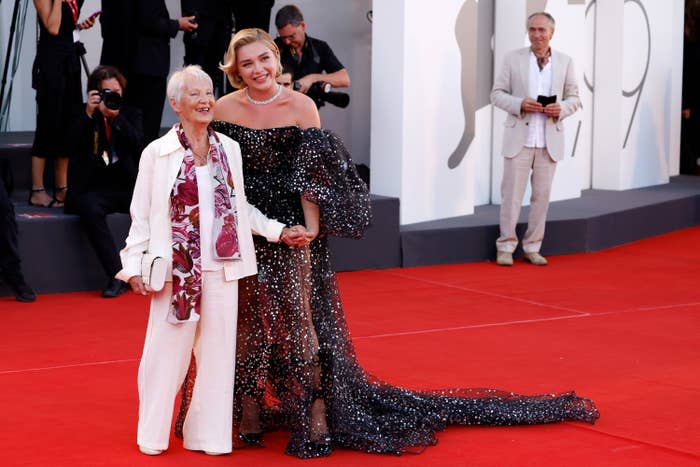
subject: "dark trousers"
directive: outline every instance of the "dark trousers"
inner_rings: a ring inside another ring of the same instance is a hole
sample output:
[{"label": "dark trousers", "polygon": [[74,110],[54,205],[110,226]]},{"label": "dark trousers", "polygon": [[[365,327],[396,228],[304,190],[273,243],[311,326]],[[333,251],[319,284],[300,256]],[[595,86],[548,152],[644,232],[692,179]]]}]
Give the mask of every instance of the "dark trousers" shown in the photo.
[{"label": "dark trousers", "polygon": [[204,17],[198,22],[199,26],[195,34],[189,33],[184,35],[183,40],[185,51],[184,61],[186,65],[194,64],[199,65],[211,77],[216,96],[224,95],[225,83],[224,73],[218,68],[228,47],[231,38],[232,26],[230,15],[226,16],[226,12],[222,12],[218,17]]},{"label": "dark trousers", "polygon": [[240,0],[233,3],[233,11],[235,22],[235,30],[239,31],[246,28],[252,28],[256,27],[269,32],[271,12],[274,1],[255,0],[256,2]]},{"label": "dark trousers", "polygon": [[700,156],[700,137],[698,134],[699,127],[698,123],[700,117],[692,113],[690,119],[682,119],[681,124],[681,140],[680,163],[680,174],[691,175],[698,175],[698,170],[697,160]]},{"label": "dark trousers", "polygon": [[127,103],[141,109],[143,120],[144,141],[146,145],[158,138],[161,126],[162,116],[166,95],[167,78],[134,73],[129,79],[129,85],[125,99]]},{"label": "dark trousers", "polygon": [[106,215],[112,213],[128,213],[131,200],[131,192],[85,192],[74,197],[66,207],[66,212],[79,215],[81,223],[88,237],[107,276],[111,279],[121,268],[121,263],[117,246],[107,224]]},{"label": "dark trousers", "polygon": [[4,182],[0,178],[0,271],[3,277],[13,282],[22,277],[21,273],[19,252],[18,245],[18,229],[15,217],[15,212],[14,207],[5,187]]}]

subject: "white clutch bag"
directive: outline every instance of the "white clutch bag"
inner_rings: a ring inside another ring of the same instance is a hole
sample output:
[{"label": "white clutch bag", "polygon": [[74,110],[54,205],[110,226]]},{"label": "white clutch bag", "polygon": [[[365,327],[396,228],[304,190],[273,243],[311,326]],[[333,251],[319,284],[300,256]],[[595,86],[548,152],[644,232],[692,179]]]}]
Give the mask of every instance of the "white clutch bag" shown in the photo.
[{"label": "white clutch bag", "polygon": [[141,260],[141,275],[143,283],[155,291],[160,291],[164,286],[168,269],[167,261],[163,257],[154,255],[155,254],[144,253]]}]

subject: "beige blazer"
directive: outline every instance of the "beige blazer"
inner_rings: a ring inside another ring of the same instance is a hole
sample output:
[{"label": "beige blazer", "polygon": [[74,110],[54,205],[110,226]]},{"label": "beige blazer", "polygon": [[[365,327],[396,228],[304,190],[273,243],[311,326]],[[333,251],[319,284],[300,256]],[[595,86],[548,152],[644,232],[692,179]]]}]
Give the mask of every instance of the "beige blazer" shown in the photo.
[{"label": "beige blazer", "polygon": [[[521,104],[525,97],[537,98],[529,95],[530,47],[510,51],[505,57],[500,74],[496,77],[490,97],[492,104],[508,113],[506,120],[503,138],[502,155],[511,159],[521,151],[527,139],[530,114],[521,112]],[[577,82],[572,59],[565,54],[552,50],[550,61],[552,69],[552,83],[551,94],[557,96],[557,101],[561,106],[561,113],[557,120],[548,117],[545,128],[545,139],[547,148],[551,158],[556,161],[563,160],[565,140],[562,121],[580,108],[581,104],[579,99]]]},{"label": "beige blazer", "polygon": [[[175,130],[171,129],[167,134],[148,145],[142,154],[130,209],[131,225],[125,247],[120,253],[123,269],[115,276],[119,279],[126,281],[133,276],[141,274],[141,256],[144,251],[162,256],[170,263],[172,262],[172,241],[170,211],[170,196],[176,178],[180,170],[185,152],[180,143]],[[240,260],[224,261],[225,280],[230,281],[256,274],[257,268],[252,233],[264,236],[270,242],[277,242],[284,227],[282,223],[267,218],[256,208],[248,203],[244,191],[241,154],[238,143],[224,135],[218,134],[227,155],[235,186],[235,200],[238,217],[237,231],[241,256]]]}]

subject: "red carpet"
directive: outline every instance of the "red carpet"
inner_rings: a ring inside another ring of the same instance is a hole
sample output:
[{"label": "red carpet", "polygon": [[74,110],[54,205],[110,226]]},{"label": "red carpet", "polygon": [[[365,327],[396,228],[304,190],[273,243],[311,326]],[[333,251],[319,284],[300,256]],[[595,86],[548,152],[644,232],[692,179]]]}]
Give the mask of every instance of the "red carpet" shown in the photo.
[{"label": "red carpet", "polygon": [[542,426],[495,428],[451,427],[439,435],[439,444],[418,455],[384,456],[336,450],[330,458],[302,462],[283,454],[286,433],[267,436],[265,449],[245,449],[217,458],[183,450],[180,440],[172,440],[170,450],[155,459],[138,453],[135,443],[137,402],[136,374],[147,318],[147,300],[131,293],[114,300],[100,299],[96,293],[42,295],[35,304],[20,304],[7,297],[0,299],[0,398],[1,408],[0,465],[77,466],[165,466],[228,465],[261,467],[282,464],[348,466],[364,465],[577,466],[700,466],[700,248],[700,228],[693,228],[596,253],[552,257],[549,266],[541,269],[518,261],[511,269],[487,263],[356,272],[340,274],[341,291],[360,360],[366,369],[390,382],[414,388],[435,388],[455,386],[494,387],[526,393],[575,391],[596,401],[602,416],[596,425],[570,423]]}]

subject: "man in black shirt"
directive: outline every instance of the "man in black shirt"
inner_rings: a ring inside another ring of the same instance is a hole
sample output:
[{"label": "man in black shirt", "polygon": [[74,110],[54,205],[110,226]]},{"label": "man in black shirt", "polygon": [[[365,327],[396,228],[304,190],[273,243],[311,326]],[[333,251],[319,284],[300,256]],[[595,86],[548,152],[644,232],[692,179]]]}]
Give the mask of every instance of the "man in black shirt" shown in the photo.
[{"label": "man in black shirt", "polygon": [[[334,88],[350,87],[350,79],[347,71],[326,42],[309,36],[305,32],[306,27],[303,16],[299,8],[293,5],[288,5],[281,8],[276,14],[275,21],[279,36],[275,41],[280,49],[282,65],[292,71],[294,89],[313,96],[314,90],[309,91],[312,86],[330,86]],[[319,99],[314,99],[318,107],[323,106],[323,101]]]}]

